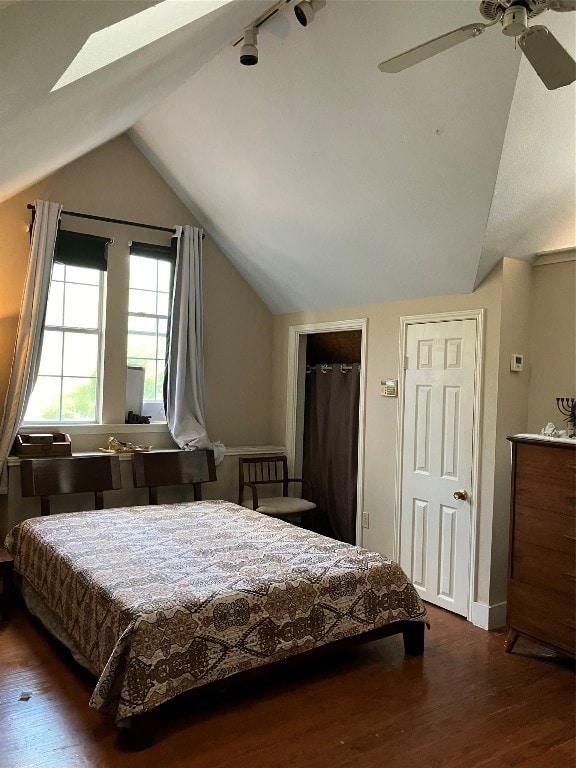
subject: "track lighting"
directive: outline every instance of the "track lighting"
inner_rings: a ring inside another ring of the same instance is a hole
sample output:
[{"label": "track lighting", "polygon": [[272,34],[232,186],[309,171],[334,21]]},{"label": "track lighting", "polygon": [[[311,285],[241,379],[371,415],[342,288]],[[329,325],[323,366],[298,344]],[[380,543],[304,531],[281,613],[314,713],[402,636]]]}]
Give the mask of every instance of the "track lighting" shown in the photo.
[{"label": "track lighting", "polygon": [[258,58],[257,39],[258,29],[254,26],[245,29],[244,32],[243,43],[240,52],[240,63],[248,66],[258,64]]},{"label": "track lighting", "polygon": [[[271,19],[285,10],[295,0],[279,0],[258,17],[242,31],[242,35],[235,38],[231,43],[233,47],[240,45],[240,63],[249,66],[257,64],[259,59],[257,44],[257,36],[260,27]],[[326,0],[301,0],[294,8],[295,14],[298,21],[302,26],[306,26],[312,22],[317,12],[326,5]],[[572,0],[549,0],[556,2],[572,2]]]},{"label": "track lighting", "polygon": [[312,22],[316,13],[326,5],[326,0],[303,0],[293,8],[298,21],[302,26],[306,26]]}]

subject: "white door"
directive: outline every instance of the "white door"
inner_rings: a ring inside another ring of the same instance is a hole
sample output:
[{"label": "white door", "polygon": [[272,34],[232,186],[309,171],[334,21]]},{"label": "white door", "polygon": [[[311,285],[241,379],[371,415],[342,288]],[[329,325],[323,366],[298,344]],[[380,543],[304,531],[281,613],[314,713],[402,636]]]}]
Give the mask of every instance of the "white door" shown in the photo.
[{"label": "white door", "polygon": [[404,393],[400,544],[400,563],[411,578],[423,599],[461,615],[467,615],[470,584],[471,528],[471,498],[476,339],[476,321],[466,319],[444,322],[415,323],[407,326]]}]

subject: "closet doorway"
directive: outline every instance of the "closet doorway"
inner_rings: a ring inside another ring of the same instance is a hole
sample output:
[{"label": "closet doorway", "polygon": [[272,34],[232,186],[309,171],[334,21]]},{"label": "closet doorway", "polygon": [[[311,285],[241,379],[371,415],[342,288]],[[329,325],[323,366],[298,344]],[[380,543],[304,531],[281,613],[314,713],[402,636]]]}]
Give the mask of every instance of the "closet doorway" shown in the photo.
[{"label": "closet doorway", "polygon": [[318,528],[320,532],[346,542],[361,544],[362,477],[364,434],[364,368],[366,319],[290,327],[289,332],[289,355],[287,421],[287,450],[295,476],[302,476],[312,482],[316,501],[321,511]]}]

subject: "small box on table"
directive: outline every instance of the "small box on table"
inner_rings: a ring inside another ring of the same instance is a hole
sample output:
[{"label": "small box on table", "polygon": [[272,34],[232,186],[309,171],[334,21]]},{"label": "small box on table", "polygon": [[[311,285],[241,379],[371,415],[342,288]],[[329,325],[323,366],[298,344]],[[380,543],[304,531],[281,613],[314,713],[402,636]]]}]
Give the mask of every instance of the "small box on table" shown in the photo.
[{"label": "small box on table", "polygon": [[22,458],[37,458],[59,456],[71,456],[71,442],[69,434],[59,433],[40,433],[18,434],[12,447],[12,454]]}]

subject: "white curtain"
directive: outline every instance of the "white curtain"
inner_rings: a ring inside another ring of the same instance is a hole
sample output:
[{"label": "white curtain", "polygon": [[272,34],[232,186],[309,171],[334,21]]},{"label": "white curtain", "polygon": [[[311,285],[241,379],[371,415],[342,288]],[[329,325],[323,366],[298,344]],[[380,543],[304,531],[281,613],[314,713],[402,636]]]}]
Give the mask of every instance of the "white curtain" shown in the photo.
[{"label": "white curtain", "polygon": [[166,407],[167,421],[172,437],[182,450],[213,449],[217,465],[224,458],[225,448],[222,443],[211,443],[206,432],[205,423],[203,348],[202,256],[202,230],[188,226],[176,227],[177,251],[167,362]]},{"label": "white curtain", "polygon": [[24,415],[38,372],[43,331],[54,250],[62,206],[56,203],[36,200],[34,222],[32,232],[29,262],[21,307],[13,360],[0,429],[0,493],[7,493],[7,481],[6,460]]}]

